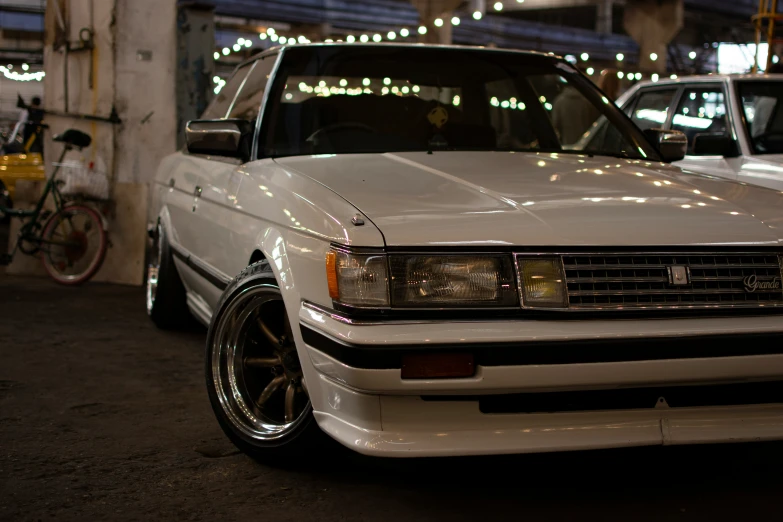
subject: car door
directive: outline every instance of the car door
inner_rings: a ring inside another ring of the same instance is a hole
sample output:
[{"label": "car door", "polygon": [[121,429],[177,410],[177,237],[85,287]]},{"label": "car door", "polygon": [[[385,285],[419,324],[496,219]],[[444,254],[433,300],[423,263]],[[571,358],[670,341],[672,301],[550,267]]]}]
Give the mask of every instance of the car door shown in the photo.
[{"label": "car door", "polygon": [[709,151],[699,150],[699,146],[693,147],[700,136],[721,136],[731,139],[736,146],[736,135],[732,127],[727,106],[727,98],[723,85],[717,83],[697,83],[686,85],[681,92],[673,115],[670,120],[670,129],[684,132],[689,140],[685,158],[673,164],[682,168],[720,177],[736,180],[741,163],[738,153],[730,152],[724,155]]},{"label": "car door", "polygon": [[[165,196],[165,205],[169,215],[171,228],[169,232],[175,254],[175,263],[191,300],[203,301],[205,295],[210,296],[214,294],[213,286],[204,277],[206,272],[197,268],[205,268],[200,258],[204,237],[196,213],[205,188],[214,172],[232,168],[236,166],[220,158],[201,156],[189,153],[185,147],[173,167],[168,183],[170,188]],[[252,62],[238,68],[203,113],[200,119],[218,119],[226,117],[252,66]]]},{"label": "car door", "polygon": [[[209,285],[201,295],[210,307],[214,307],[227,281],[238,273],[245,266],[248,259],[243,257],[232,242],[232,230],[236,225],[239,214],[235,204],[237,192],[242,180],[246,175],[248,165],[235,158],[202,157],[192,159],[199,166],[201,182],[192,209],[191,221],[193,232],[188,248],[196,263],[203,264],[200,268],[208,272],[203,275]],[[270,54],[261,57],[253,63],[238,92],[224,116],[230,119],[243,119],[255,124],[261,107],[263,96],[278,54]]]}]

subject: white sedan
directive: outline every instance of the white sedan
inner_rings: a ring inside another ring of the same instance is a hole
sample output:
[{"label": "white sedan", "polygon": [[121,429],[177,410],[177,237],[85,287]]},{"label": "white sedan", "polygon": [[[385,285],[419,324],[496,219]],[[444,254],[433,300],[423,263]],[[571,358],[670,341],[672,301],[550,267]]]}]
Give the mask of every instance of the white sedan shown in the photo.
[{"label": "white sedan", "polygon": [[764,75],[713,75],[691,76],[637,84],[618,99],[617,103],[641,129],[660,128],[679,130],[685,133],[689,142],[685,158],[674,164],[684,169],[766,187],[783,191],[783,74]]},{"label": "white sedan", "polygon": [[[316,448],[323,432],[360,453],[384,456],[495,454],[648,445],[783,439],[783,293],[780,282],[783,247],[783,196],[777,192],[684,172],[667,162],[682,159],[687,142],[680,132],[657,130],[644,134],[569,63],[546,54],[447,46],[330,44],[285,46],[262,53],[240,66],[202,117],[187,124],[187,148],[162,160],[154,186],[150,230],[154,242],[148,274],[147,311],[158,327],[175,327],[191,314],[209,326],[206,353],[207,388],[216,417],[230,440],[258,459],[305,455]],[[604,132],[583,147],[577,141],[592,119],[605,118]]]}]

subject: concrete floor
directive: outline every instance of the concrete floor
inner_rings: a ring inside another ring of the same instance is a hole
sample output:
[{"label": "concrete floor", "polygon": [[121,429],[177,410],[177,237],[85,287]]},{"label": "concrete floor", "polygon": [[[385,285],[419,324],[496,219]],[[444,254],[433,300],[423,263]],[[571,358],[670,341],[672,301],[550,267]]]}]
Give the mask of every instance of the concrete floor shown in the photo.
[{"label": "concrete floor", "polygon": [[91,284],[78,288],[64,288],[44,279],[19,279],[0,275],[0,520],[205,520],[244,519],[318,521],[549,520],[653,521],[783,520],[780,493],[783,489],[783,444],[649,448],[577,453],[484,458],[405,460],[368,459],[338,448],[321,461],[294,470],[264,466],[238,453],[219,430],[207,401],[203,375],[204,329],[176,333],[156,331],[145,315],[141,288]]}]

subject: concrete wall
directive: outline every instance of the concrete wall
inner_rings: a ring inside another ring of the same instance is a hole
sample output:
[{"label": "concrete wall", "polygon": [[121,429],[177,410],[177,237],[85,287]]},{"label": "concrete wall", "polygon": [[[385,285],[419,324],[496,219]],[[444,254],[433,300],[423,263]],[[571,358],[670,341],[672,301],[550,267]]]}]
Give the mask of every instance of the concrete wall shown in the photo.
[{"label": "concrete wall", "polygon": [[[176,0],[49,0],[45,17],[46,39],[44,59],[47,74],[44,81],[45,108],[73,113],[108,116],[114,107],[122,121],[121,125],[50,116],[46,118],[52,129],[46,143],[45,160],[49,163],[55,160],[62,148],[51,142],[51,136],[68,128],[77,128],[93,136],[93,146],[79,154],[73,153],[72,159],[82,158],[105,170],[112,181],[115,206],[107,215],[111,244],[104,266],[94,280],[138,284],[143,280],[147,194],[147,187],[161,158],[175,150],[176,134],[175,74],[176,32]],[[71,52],[66,61],[64,50],[55,50],[59,29],[55,8],[59,5],[66,23],[68,40],[78,44],[81,28],[92,28],[94,35],[94,51]],[[68,76],[66,105],[65,68],[67,63]]]}]

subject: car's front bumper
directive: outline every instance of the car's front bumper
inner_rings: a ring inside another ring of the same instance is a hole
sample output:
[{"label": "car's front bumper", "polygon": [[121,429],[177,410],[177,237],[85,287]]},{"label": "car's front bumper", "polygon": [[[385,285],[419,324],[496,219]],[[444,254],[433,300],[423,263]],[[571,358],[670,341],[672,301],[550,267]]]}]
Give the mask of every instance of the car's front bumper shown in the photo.
[{"label": "car's front bumper", "polygon": [[[392,456],[464,455],[533,452],[646,445],[783,439],[783,401],[759,400],[719,402],[676,407],[653,402],[644,407],[521,413],[488,413],[481,410],[479,396],[590,390],[619,390],[669,386],[675,384],[712,386],[717,384],[783,380],[783,322],[779,316],[648,320],[411,322],[403,323],[354,323],[318,308],[302,305],[299,316],[303,343],[318,377],[318,385],[308,384],[319,426],[343,444],[363,453]],[[461,347],[476,354],[477,370],[473,378],[402,380],[398,361],[401,351],[423,352],[445,348],[450,350]]]}]

